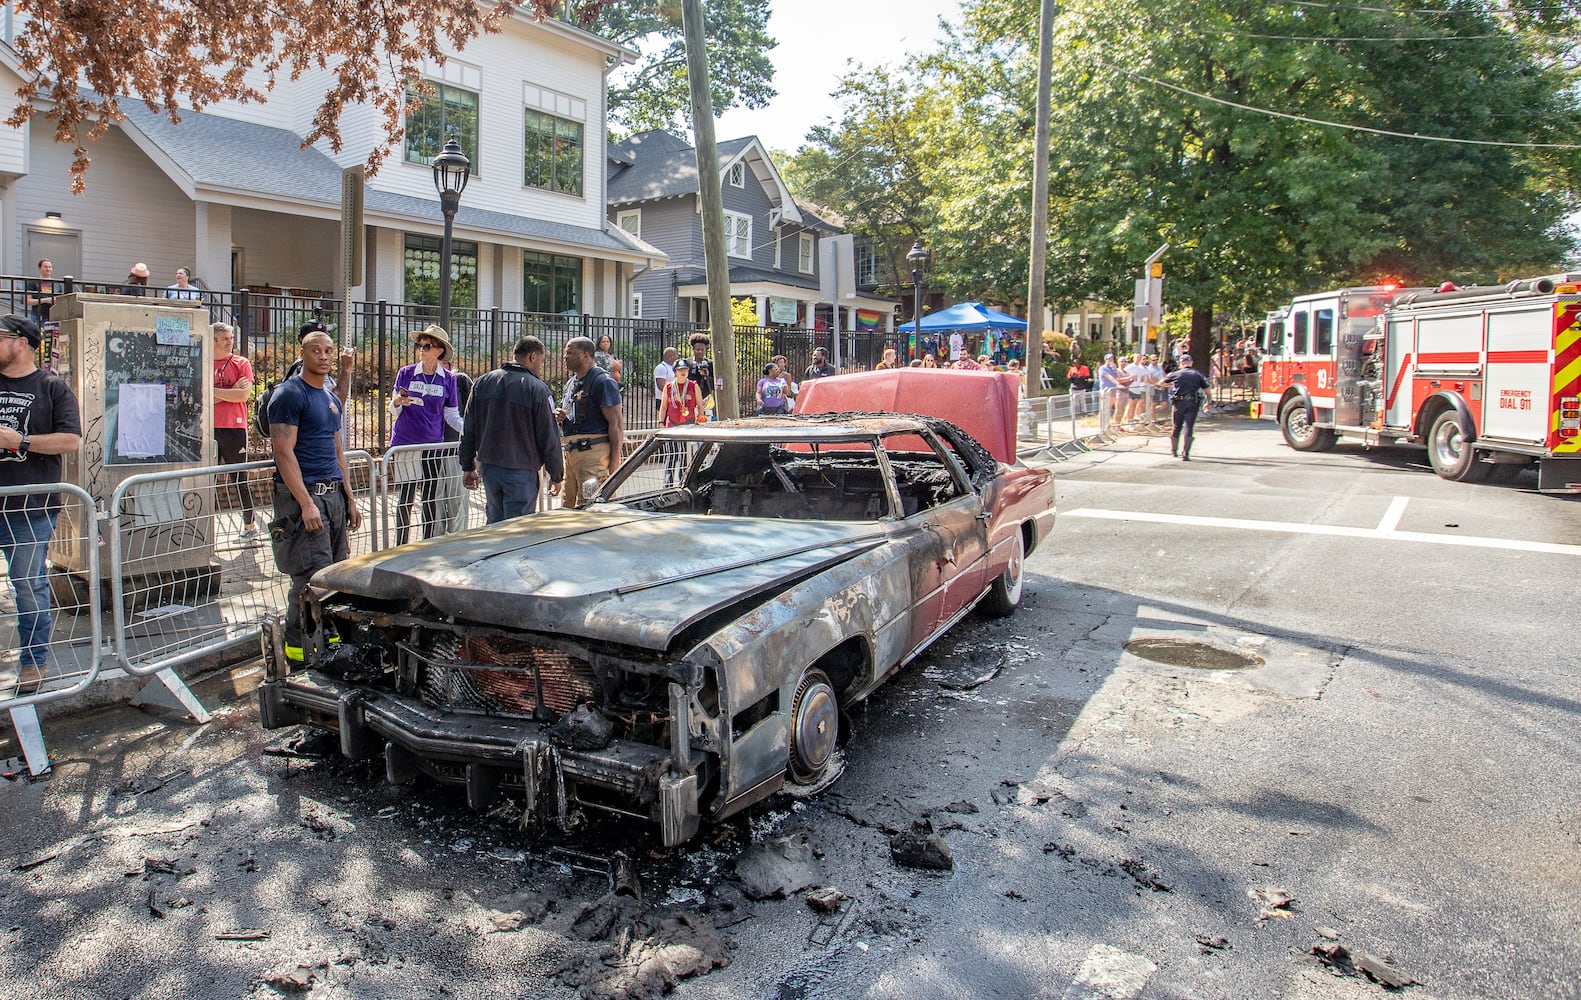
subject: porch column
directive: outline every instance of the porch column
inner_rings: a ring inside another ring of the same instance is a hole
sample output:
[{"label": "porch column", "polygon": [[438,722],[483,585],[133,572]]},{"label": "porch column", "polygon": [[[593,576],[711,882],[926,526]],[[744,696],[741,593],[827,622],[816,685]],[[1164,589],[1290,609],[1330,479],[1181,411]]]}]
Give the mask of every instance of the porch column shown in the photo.
[{"label": "porch column", "polygon": [[232,291],[232,213],[231,206],[200,201],[195,203],[195,253],[193,277],[200,278],[209,290]]},{"label": "porch column", "polygon": [[769,325],[769,307],[768,296],[764,295],[759,295],[755,297],[757,321],[758,327],[765,327]]}]

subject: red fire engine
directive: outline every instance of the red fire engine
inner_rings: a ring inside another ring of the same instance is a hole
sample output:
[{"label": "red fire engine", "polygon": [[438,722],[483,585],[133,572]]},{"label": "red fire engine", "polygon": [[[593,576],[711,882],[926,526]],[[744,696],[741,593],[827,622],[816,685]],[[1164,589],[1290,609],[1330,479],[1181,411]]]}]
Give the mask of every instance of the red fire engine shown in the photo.
[{"label": "red fire engine", "polygon": [[1432,467],[1442,478],[1472,482],[1494,471],[1512,478],[1521,467],[1538,463],[1540,490],[1581,490],[1581,274],[1565,274],[1486,287],[1401,290],[1393,286],[1349,288],[1295,298],[1287,309],[1270,315],[1265,330],[1268,350],[1260,372],[1259,415],[1277,419],[1288,444],[1298,450],[1327,450],[1341,434],[1368,444],[1404,442],[1425,444]]}]

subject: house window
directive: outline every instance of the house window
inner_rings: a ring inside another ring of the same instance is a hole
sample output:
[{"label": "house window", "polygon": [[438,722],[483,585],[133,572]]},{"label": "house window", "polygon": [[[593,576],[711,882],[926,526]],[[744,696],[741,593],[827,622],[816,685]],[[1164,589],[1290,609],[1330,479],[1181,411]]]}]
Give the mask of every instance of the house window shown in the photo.
[{"label": "house window", "polygon": [[472,175],[480,175],[480,164],[478,148],[478,94],[450,83],[429,81],[433,93],[424,96],[416,87],[408,88],[405,128],[405,161],[428,165],[442,150],[447,139],[454,137],[470,161]]},{"label": "house window", "polygon": [[745,188],[745,166],[743,161],[737,161],[730,166],[728,172],[728,179],[731,186],[738,188]]},{"label": "house window", "polygon": [[579,196],[583,195],[584,156],[583,124],[528,108],[525,112],[524,185]]},{"label": "house window", "polygon": [[[441,270],[441,240],[436,237],[407,234],[404,247],[405,298],[407,302],[420,305],[437,306],[439,301],[439,282]],[[477,308],[478,245],[472,242],[453,241],[451,261],[451,300],[454,307]]]},{"label": "house window", "polygon": [[811,274],[814,269],[814,242],[812,234],[800,234],[798,242],[798,267],[801,272]]},{"label": "house window", "polygon": [[637,238],[641,238],[641,210],[629,210],[617,212],[616,221],[617,226]]},{"label": "house window", "polygon": [[642,318],[642,292],[632,292],[631,312],[630,317],[637,319]]},{"label": "house window", "polygon": [[879,256],[872,246],[864,244],[855,247],[855,260],[857,275],[856,280],[858,285],[865,287],[874,286],[880,283],[881,264]]},{"label": "house window", "polygon": [[577,313],[580,309],[580,295],[582,264],[581,259],[527,251],[524,255],[524,310],[528,312],[551,313]]},{"label": "house window", "polygon": [[751,259],[752,254],[752,220],[750,216],[732,212],[725,212],[727,251],[729,256]]}]

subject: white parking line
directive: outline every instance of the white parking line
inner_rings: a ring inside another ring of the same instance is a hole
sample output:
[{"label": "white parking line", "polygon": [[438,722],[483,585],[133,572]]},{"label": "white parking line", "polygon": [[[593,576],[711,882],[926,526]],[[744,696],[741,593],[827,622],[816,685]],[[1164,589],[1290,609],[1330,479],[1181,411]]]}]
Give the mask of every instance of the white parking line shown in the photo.
[{"label": "white parking line", "polygon": [[1267,532],[1352,537],[1390,541],[1434,544],[1577,556],[1581,556],[1581,546],[1553,543],[1471,536],[1462,536],[1318,524],[1240,519],[1083,508],[1058,514],[1060,518],[1078,517]]},{"label": "white parking line", "polygon": [[1379,532],[1393,532],[1397,526],[1409,501],[1407,497],[1395,496],[1391,502],[1377,528]]}]

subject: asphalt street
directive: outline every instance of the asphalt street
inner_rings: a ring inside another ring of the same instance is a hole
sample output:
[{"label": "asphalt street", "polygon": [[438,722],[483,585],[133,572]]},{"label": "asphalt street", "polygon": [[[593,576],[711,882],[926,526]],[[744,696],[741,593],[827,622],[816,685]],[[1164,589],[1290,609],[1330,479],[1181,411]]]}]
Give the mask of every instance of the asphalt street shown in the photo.
[{"label": "asphalt street", "polygon": [[[1353,998],[1389,995],[1376,980],[1415,980],[1396,993],[1422,998],[1581,998],[1581,806],[1574,613],[1581,558],[1581,500],[1536,494],[1532,475],[1508,486],[1443,483],[1413,450],[1290,452],[1271,422],[1205,421],[1190,464],[1169,459],[1167,440],[1133,438],[1055,466],[1059,513],[1053,538],[1030,557],[1023,607],[1005,622],[972,617],[850,716],[843,775],[818,796],[775,799],[680,850],[661,851],[641,832],[606,821],[563,840],[529,839],[507,814],[473,815],[457,794],[427,785],[385,786],[380,770],[320,756],[293,733],[260,731],[245,672],[199,687],[216,718],[205,727],[128,708],[44,721],[57,767],[47,781],[0,780],[0,996],[15,1000],[117,997],[652,997],[669,985],[657,966],[683,970],[674,995],[695,998]],[[896,865],[890,838],[925,817],[950,848],[954,869],[940,873]],[[821,914],[804,897],[811,886],[837,887],[846,897]],[[1163,662],[1126,651],[1132,640],[1148,640]],[[613,884],[641,887],[641,899],[607,894]]]}]

